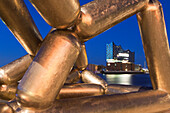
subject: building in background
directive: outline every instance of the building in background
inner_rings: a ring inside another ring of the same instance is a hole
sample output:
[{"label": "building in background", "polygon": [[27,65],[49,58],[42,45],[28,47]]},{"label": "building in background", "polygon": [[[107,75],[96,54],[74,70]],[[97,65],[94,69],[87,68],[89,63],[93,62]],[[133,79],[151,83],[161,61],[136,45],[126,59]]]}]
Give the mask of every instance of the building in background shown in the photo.
[{"label": "building in background", "polygon": [[135,71],[135,63],[134,65],[135,59],[135,52],[131,52],[128,48],[128,50],[124,50],[120,45],[118,47],[114,42],[110,42],[112,43],[106,44],[106,62],[107,62],[106,66],[106,70],[109,71]]}]

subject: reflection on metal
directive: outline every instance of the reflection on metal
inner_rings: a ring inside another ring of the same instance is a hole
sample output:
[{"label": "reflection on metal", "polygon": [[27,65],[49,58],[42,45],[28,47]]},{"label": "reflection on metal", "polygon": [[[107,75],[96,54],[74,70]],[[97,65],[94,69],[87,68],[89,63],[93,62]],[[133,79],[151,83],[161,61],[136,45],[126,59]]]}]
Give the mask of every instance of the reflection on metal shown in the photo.
[{"label": "reflection on metal", "polygon": [[65,86],[61,89],[59,94],[57,98],[60,99],[73,98],[84,97],[91,96],[102,95],[104,94],[104,90],[101,85],[93,84],[89,84],[79,83],[81,84],[77,84],[63,85]]},{"label": "reflection on metal", "polygon": [[[80,11],[79,0],[37,0],[30,0],[49,25],[56,27],[51,29],[50,33],[46,37],[41,46],[40,51],[39,49],[42,39],[23,1],[21,0],[0,0],[0,16],[5,23],[27,51],[29,54],[5,66],[0,69],[0,99],[11,99],[15,98],[13,101],[8,102],[0,100],[0,112],[6,112],[10,113],[15,112],[20,112],[24,113],[33,112],[41,113],[58,112],[80,113],[93,112],[139,113],[148,112],[160,112],[170,110],[170,90],[169,77],[170,73],[169,52],[169,47],[163,15],[162,7],[158,1],[154,0],[95,0],[81,7],[81,13]],[[115,85],[109,85],[101,78],[90,71],[84,70],[88,64],[86,52],[84,44],[80,45],[79,41],[82,43],[101,33],[120,22],[129,17],[137,12],[137,16],[147,61],[154,90],[137,86]],[[90,84],[63,84],[66,83],[75,83],[80,77],[80,71],[82,71],[81,76],[83,81]],[[16,83],[22,76],[20,75],[28,69],[18,86],[18,88]],[[74,63],[78,69],[72,69]],[[36,56],[32,62],[32,56],[29,55]],[[16,98],[15,97],[16,89],[17,91]]]},{"label": "reflection on metal", "polygon": [[117,24],[141,10],[147,5],[149,0],[106,0],[95,0],[81,7],[82,14],[81,17],[81,21],[77,26],[77,33],[80,37],[83,42],[88,40],[101,33],[108,29]]},{"label": "reflection on metal", "polygon": [[101,85],[105,90],[107,86],[107,84],[104,79],[103,79],[97,75],[90,71],[86,70],[84,70],[81,74],[82,80],[83,82],[88,83],[98,84]]},{"label": "reflection on metal", "polygon": [[24,76],[18,86],[17,94],[18,101],[23,105],[21,106],[39,108],[44,108],[44,109],[50,106],[59,92],[65,81],[70,71],[78,56],[80,50],[80,46],[76,38],[76,34],[73,33],[68,31],[58,31],[54,30],[49,34],[47,36],[43,42],[39,51],[37,55],[34,59]]},{"label": "reflection on metal", "polygon": [[80,5],[78,0],[30,0],[33,5],[41,15],[48,24],[53,27],[62,29],[65,28],[66,28],[74,24],[76,21],[78,17],[80,10]]},{"label": "reflection on metal", "polygon": [[79,70],[75,69],[71,71],[66,80],[65,83],[75,83],[79,81],[80,79],[80,74]]},{"label": "reflection on metal", "polygon": [[29,55],[29,54],[27,55],[26,55],[6,65],[0,68],[0,84],[6,84],[17,83],[23,76],[26,70],[27,70],[33,59],[34,58]]},{"label": "reflection on metal", "polygon": [[105,89],[105,94],[120,94],[125,93],[138,92],[143,91],[150,90],[153,88],[145,87],[137,86],[125,85],[111,84],[109,86],[108,84],[106,91]]},{"label": "reflection on metal", "polygon": [[34,56],[35,54],[36,56],[37,49],[40,45],[40,43],[42,40],[42,38],[31,16],[23,0],[0,0],[0,17],[10,30],[15,36],[17,39],[29,54]]},{"label": "reflection on metal", "polygon": [[15,96],[17,88],[17,84],[6,85],[4,84],[2,85],[0,85],[0,99],[6,100],[10,100],[15,98]]},{"label": "reflection on metal", "polygon": [[144,48],[147,62],[150,73],[150,75],[152,83],[154,89],[159,89],[167,91],[169,94],[170,92],[170,76],[169,78],[170,72],[170,58],[169,45],[167,35],[164,18],[163,12],[161,4],[157,1],[153,0],[144,11],[140,12],[137,16],[139,25]]},{"label": "reflection on metal", "polygon": [[82,44],[81,47],[81,51],[75,64],[78,69],[82,71],[83,70],[85,70],[88,65],[88,60],[86,50],[85,44]]},{"label": "reflection on metal", "polygon": [[13,113],[14,111],[13,110],[8,104],[4,103],[0,103],[0,112],[3,113]]}]

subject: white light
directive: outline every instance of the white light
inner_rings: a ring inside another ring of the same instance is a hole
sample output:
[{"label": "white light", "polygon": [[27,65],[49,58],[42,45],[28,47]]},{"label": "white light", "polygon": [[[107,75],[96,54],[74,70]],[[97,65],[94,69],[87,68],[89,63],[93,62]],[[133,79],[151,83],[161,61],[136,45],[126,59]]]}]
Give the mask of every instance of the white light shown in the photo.
[{"label": "white light", "polygon": [[117,62],[128,63],[128,60],[120,60],[110,59],[106,59],[107,63],[113,63]]},{"label": "white light", "polygon": [[129,57],[129,54],[127,53],[118,53],[117,57]]}]

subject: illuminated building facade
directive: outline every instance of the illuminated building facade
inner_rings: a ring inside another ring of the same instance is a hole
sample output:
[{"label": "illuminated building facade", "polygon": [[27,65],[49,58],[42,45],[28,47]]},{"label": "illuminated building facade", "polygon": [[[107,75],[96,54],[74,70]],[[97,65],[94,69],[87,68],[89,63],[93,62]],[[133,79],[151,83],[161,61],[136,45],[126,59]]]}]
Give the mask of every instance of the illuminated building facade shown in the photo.
[{"label": "illuminated building facade", "polygon": [[134,61],[135,57],[135,53],[130,51],[129,49],[127,50],[123,50],[123,49],[120,45],[118,46],[114,44],[116,43],[112,42],[106,45],[106,59],[107,63],[106,67],[108,71],[134,71],[135,69],[135,63],[134,65],[135,59]]}]

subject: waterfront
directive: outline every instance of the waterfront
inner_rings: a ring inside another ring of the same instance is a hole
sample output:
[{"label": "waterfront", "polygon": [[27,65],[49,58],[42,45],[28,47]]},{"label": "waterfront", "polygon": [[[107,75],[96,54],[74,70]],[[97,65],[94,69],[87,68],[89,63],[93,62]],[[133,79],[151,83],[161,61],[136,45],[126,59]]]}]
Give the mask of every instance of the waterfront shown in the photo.
[{"label": "waterfront", "polygon": [[130,85],[141,86],[152,87],[150,79],[149,74],[97,74],[104,79],[105,80],[106,80],[108,84],[119,84]]}]

